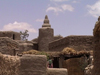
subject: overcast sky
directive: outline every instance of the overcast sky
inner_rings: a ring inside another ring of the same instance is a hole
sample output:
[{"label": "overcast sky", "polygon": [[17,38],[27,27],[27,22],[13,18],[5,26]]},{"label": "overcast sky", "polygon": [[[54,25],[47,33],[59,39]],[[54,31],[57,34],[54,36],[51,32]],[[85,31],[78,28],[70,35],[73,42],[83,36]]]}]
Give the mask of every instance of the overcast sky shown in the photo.
[{"label": "overcast sky", "polygon": [[45,15],[49,15],[48,16],[51,26],[54,30],[54,34],[57,35],[62,35],[63,37],[71,35],[92,35],[93,30],[95,23],[96,22],[98,17],[100,14],[100,0],[0,0],[0,30],[8,31],[9,30],[16,31],[20,32],[19,31],[29,30],[29,35],[30,33],[29,40],[33,40],[31,39],[38,37],[38,29],[42,27],[43,22]]}]

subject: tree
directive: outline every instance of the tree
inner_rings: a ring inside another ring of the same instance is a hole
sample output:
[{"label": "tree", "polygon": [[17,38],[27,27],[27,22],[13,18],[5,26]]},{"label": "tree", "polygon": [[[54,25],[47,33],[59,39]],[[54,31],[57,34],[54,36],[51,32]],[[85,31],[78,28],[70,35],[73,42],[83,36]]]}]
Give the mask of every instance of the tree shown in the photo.
[{"label": "tree", "polygon": [[25,39],[26,41],[29,36],[28,31],[29,30],[25,30],[25,32],[20,31],[21,36],[21,40],[25,41]]}]

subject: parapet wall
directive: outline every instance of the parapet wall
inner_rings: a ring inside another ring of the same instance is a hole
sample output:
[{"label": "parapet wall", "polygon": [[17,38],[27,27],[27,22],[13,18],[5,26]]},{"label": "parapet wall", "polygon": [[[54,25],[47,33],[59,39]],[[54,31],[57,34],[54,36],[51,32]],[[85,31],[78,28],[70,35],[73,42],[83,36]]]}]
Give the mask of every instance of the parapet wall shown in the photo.
[{"label": "parapet wall", "polygon": [[67,69],[63,68],[48,68],[47,71],[47,75],[68,75]]},{"label": "parapet wall", "polygon": [[20,34],[20,33],[12,31],[0,31],[0,37],[8,37],[14,40],[20,40],[21,39]]},{"label": "parapet wall", "polygon": [[67,37],[57,40],[54,41],[49,44],[49,51],[61,51],[66,47],[70,47],[75,49],[76,50],[93,50],[93,36],[67,36]]}]

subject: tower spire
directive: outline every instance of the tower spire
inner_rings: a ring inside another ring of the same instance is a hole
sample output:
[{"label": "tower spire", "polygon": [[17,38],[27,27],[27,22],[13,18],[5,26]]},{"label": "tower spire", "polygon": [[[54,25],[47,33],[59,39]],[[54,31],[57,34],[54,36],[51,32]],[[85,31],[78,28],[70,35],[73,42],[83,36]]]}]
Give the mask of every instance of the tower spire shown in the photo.
[{"label": "tower spire", "polygon": [[47,15],[46,14],[44,21],[44,25],[43,23],[42,27],[51,27],[50,23],[49,25],[49,20]]}]

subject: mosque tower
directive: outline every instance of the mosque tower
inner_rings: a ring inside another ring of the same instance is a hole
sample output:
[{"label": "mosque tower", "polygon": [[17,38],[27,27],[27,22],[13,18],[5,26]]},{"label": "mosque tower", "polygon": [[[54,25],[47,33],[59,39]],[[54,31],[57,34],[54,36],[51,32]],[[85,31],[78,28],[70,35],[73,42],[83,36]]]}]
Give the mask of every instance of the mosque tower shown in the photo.
[{"label": "mosque tower", "polygon": [[52,30],[50,23],[49,25],[49,20],[47,15],[46,15],[44,20],[44,24],[41,26],[43,27],[39,29],[39,34],[38,43],[38,47],[39,51],[49,51],[49,42],[53,41],[54,33],[53,28]]}]

